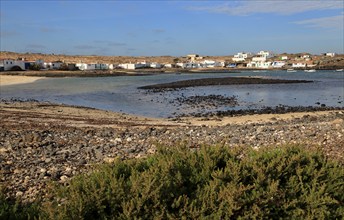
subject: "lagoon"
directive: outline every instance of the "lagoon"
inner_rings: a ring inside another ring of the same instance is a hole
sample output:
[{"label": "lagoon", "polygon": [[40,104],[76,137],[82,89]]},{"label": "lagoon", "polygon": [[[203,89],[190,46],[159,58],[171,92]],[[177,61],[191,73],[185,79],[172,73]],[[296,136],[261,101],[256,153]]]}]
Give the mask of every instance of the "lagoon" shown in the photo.
[{"label": "lagoon", "polygon": [[[296,72],[276,71],[258,72],[248,71],[244,71],[239,73],[209,73],[165,74],[134,76],[102,77],[49,78],[26,84],[17,85],[1,86],[0,99],[34,99],[40,101],[46,101],[71,105],[75,105],[152,117],[172,117],[180,114],[210,111],[248,109],[258,109],[266,107],[272,107],[280,105],[295,106],[317,106],[321,104],[334,107],[344,107],[344,73],[332,71],[319,71],[311,73],[300,71]],[[179,90],[158,93],[154,93],[139,89],[137,87],[149,85],[192,79],[223,77],[230,76],[262,77],[266,78],[302,80],[311,80],[315,82],[311,83],[291,84],[238,85],[192,87]],[[227,97],[235,96],[238,101],[238,105],[234,106],[229,106],[223,105],[210,108],[192,108],[187,105],[180,105],[175,102],[176,98],[182,96],[186,97],[193,96],[207,96],[210,95],[221,95]]]}]

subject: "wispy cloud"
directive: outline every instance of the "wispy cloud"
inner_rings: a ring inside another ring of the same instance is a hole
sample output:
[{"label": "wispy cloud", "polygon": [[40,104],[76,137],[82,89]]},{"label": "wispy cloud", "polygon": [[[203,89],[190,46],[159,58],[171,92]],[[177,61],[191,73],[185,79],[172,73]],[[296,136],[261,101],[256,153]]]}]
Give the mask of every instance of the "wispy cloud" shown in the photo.
[{"label": "wispy cloud", "polygon": [[335,16],[310,19],[300,21],[292,22],[296,24],[302,25],[313,28],[323,28],[344,29],[344,14],[343,14]]},{"label": "wispy cloud", "polygon": [[335,9],[343,9],[343,1],[333,0],[312,1],[308,0],[288,0],[290,1],[282,0],[278,0],[276,1],[233,1],[224,3],[220,5],[216,5],[195,7],[188,7],[187,9],[189,10],[204,11],[212,13],[223,13],[236,16],[245,16],[253,14],[262,13],[267,13],[283,15],[288,15],[310,11],[322,10]]}]

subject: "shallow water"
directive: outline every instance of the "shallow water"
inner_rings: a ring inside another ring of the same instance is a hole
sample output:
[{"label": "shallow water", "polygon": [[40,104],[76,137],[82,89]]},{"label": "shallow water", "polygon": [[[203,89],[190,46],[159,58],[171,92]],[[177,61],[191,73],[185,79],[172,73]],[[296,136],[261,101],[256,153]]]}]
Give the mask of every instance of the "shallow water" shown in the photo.
[{"label": "shallow water", "polygon": [[[316,106],[320,103],[328,106],[343,107],[344,103],[343,99],[344,95],[344,73],[331,71],[318,71],[314,73],[308,73],[301,71],[290,73],[283,71],[277,71],[259,72],[246,71],[239,73],[175,74],[165,74],[145,76],[135,76],[72,78],[49,78],[31,83],[18,85],[2,86],[0,92],[0,99],[7,99],[13,98],[24,99],[35,99],[41,101],[47,101],[66,104],[77,105],[153,117],[167,117],[184,113],[237,109],[260,108],[268,106],[273,107],[278,105],[299,106]],[[216,86],[187,88],[182,90],[160,93],[150,93],[144,90],[137,89],[137,87],[160,83],[164,83],[182,80],[215,77],[227,77],[230,76],[252,76],[285,79],[313,80],[315,83],[287,84],[251,85],[238,85]],[[236,96],[240,105],[235,107],[222,106],[214,108],[199,109],[194,109],[187,105],[178,105],[173,101],[182,94],[186,97],[196,95],[209,95],[211,94],[228,96]]]}]

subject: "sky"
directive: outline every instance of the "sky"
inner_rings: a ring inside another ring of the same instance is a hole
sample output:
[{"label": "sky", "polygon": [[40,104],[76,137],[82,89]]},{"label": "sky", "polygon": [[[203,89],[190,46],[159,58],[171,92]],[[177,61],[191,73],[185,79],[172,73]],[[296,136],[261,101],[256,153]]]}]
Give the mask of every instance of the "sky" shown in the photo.
[{"label": "sky", "polygon": [[120,0],[104,1],[60,0],[33,1],[7,0],[0,0],[0,50],[4,51],[55,54],[80,55],[133,56],[184,56],[188,54],[196,54],[212,56],[219,56],[232,55],[238,52],[247,52],[256,53],[262,49],[276,53],[293,53],[308,52],[314,54],[329,52],[344,54],[344,0],[277,0],[205,1],[201,0],[195,1],[158,0],[152,1],[140,0],[136,1]]}]

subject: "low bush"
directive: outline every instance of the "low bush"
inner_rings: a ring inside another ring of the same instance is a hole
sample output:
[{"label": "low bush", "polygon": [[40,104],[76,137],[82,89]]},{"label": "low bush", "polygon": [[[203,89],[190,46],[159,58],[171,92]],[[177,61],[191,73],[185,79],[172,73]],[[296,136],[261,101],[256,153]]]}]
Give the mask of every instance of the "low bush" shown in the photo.
[{"label": "low bush", "polygon": [[40,213],[39,209],[39,205],[36,203],[24,204],[23,205],[19,199],[7,198],[6,198],[4,190],[4,187],[0,185],[0,219],[12,220],[36,219],[38,218]]},{"label": "low bush", "polygon": [[50,201],[42,204],[41,217],[51,219],[254,219],[258,218],[273,219],[344,219],[344,170],[342,166],[334,161],[330,161],[321,153],[317,151],[309,151],[297,146],[275,148],[267,148],[256,151],[251,149],[216,147],[204,147],[196,151],[181,147],[173,148],[161,148],[156,154],[144,159],[136,159],[123,161],[117,160],[112,164],[102,166],[94,172],[73,178],[67,187],[59,187],[52,192]]}]

